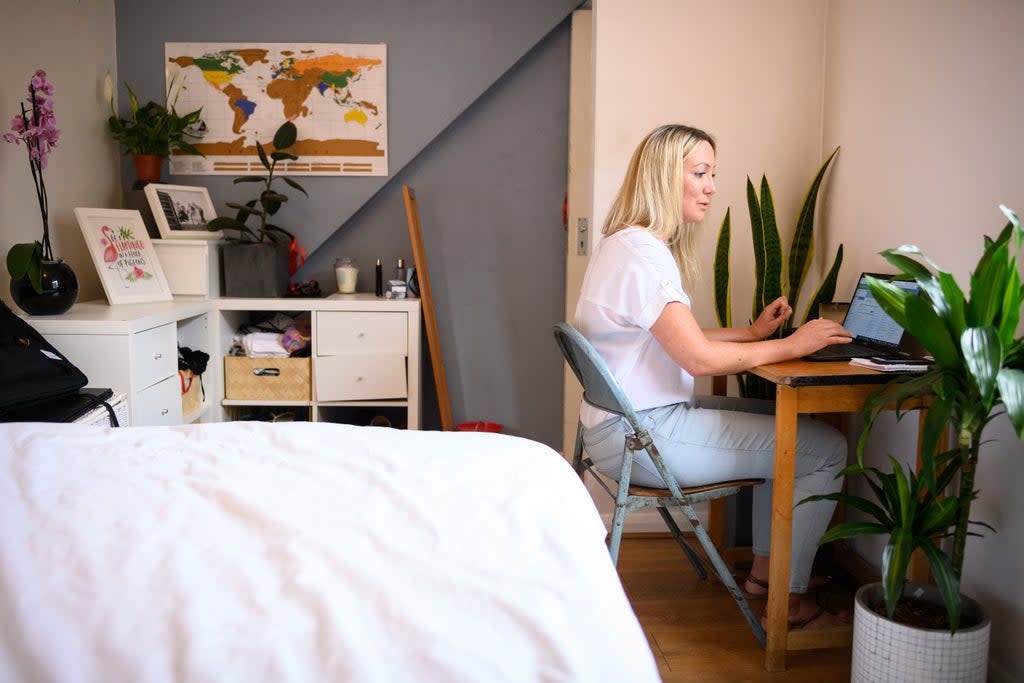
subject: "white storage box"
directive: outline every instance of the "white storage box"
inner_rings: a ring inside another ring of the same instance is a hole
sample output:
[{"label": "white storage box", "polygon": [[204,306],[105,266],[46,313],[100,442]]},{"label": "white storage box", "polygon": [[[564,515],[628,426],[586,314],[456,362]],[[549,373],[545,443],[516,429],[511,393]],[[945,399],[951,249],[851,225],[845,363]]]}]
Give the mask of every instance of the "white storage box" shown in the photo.
[{"label": "white storage box", "polygon": [[215,298],[220,296],[220,263],[218,246],[220,242],[215,240],[153,239],[152,242],[162,269],[174,296],[196,296],[206,298]]}]

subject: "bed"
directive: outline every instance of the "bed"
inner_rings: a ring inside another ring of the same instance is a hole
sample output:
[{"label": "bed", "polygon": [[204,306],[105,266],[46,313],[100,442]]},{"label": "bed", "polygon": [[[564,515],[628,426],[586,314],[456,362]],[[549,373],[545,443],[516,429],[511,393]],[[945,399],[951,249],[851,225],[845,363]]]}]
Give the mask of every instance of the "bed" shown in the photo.
[{"label": "bed", "polygon": [[334,424],[234,422],[173,427],[109,428],[31,423],[0,424],[0,681],[148,682],[153,681],[337,681],[402,682],[659,681],[653,657],[603,546],[605,530],[584,487],[566,462],[549,447],[522,438],[490,433],[418,432]]}]

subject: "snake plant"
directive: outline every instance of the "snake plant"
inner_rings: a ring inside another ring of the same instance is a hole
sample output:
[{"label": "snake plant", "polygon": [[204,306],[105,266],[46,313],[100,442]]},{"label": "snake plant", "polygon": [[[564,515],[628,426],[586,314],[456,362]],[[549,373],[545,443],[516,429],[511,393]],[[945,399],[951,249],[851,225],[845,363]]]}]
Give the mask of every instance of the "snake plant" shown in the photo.
[{"label": "snake plant", "polygon": [[[844,470],[844,474],[864,474],[878,502],[859,496],[841,493],[808,498],[837,500],[863,511],[875,519],[871,522],[848,521],[829,530],[820,542],[871,534],[889,535],[882,558],[882,580],[887,612],[891,618],[902,593],[909,559],[916,547],[923,550],[945,606],[951,631],[958,629],[961,607],[959,588],[967,536],[971,534],[970,508],[979,493],[973,489],[984,427],[996,416],[1006,413],[1018,439],[1024,439],[1024,338],[1016,335],[1024,304],[1024,289],[1017,263],[1024,237],[1019,216],[1005,207],[999,207],[1010,221],[995,240],[985,237],[983,253],[970,278],[967,296],[954,279],[914,246],[904,246],[880,252],[905,278],[919,282],[924,296],[916,296],[890,283],[872,278],[868,285],[885,312],[920,341],[934,359],[926,374],[897,378],[865,403],[865,425],[857,447],[858,462]],[[905,474],[901,465],[891,457],[892,475],[864,465],[864,450],[868,434],[881,411],[894,404],[899,408],[924,397],[928,406],[922,433],[920,472]],[[955,440],[952,448],[938,453],[951,429]],[[942,537],[953,538],[947,554],[935,540]],[[942,495],[959,474],[956,495]]]},{"label": "snake plant", "polygon": [[[782,243],[778,228],[771,189],[766,177],[762,175],[759,194],[748,176],[745,184],[753,244],[755,274],[751,318],[755,320],[765,306],[784,294],[795,308],[812,261],[814,252],[814,219],[817,200],[825,172],[839,151],[838,146],[818,170],[807,192],[797,220],[787,258],[783,259]],[[732,308],[729,255],[731,243],[731,209],[727,209],[717,239],[714,262],[715,311],[719,324],[724,327],[732,327]],[[802,323],[816,317],[819,303],[832,301],[843,256],[843,247],[840,243],[831,267],[808,302]],[[740,377],[740,391],[745,396],[767,397],[768,388],[754,378]],[[793,326],[788,324],[775,331],[774,337],[781,337]]]}]

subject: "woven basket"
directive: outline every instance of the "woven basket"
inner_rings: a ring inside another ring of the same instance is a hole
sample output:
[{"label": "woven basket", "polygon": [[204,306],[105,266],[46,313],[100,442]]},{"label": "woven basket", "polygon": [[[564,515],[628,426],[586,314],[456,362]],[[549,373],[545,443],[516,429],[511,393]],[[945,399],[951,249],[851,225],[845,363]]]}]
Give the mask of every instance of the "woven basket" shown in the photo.
[{"label": "woven basket", "polygon": [[254,358],[230,356],[224,358],[225,388],[225,399],[269,401],[307,401],[311,399],[311,373],[310,358]]}]

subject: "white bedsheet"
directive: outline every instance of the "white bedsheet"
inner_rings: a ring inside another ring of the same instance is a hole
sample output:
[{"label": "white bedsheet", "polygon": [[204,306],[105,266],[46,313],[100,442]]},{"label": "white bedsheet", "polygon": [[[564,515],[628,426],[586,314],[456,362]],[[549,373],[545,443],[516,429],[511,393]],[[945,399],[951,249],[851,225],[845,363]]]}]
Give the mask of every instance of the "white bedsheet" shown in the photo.
[{"label": "white bedsheet", "polygon": [[605,530],[584,487],[560,455],[533,441],[497,434],[420,432],[329,424],[240,422],[179,427],[104,428],[46,424],[0,424],[0,681],[122,682],[277,681],[455,682],[608,681],[636,683],[659,679],[651,653],[602,544]]}]

